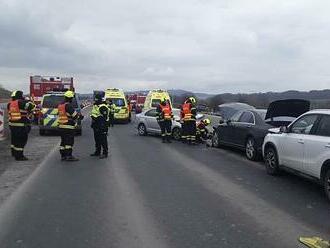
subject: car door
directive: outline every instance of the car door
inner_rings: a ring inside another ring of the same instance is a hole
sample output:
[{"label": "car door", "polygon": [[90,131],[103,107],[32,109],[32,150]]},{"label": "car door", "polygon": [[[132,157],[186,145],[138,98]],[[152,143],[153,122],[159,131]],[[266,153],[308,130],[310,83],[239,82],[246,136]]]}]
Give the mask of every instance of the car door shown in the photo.
[{"label": "car door", "polygon": [[241,111],[238,112],[232,116],[232,118],[225,123],[220,126],[220,141],[231,145],[235,145],[236,142],[235,141],[234,135],[236,126],[239,119],[243,112]]},{"label": "car door", "polygon": [[160,132],[160,128],[157,121],[157,114],[156,109],[152,109],[148,111],[147,111],[145,115],[146,117],[147,127],[148,131],[155,132]]},{"label": "car door", "polygon": [[255,125],[255,118],[252,112],[248,111],[244,111],[237,122],[235,124],[235,129],[233,135],[234,140],[235,144],[241,147],[245,147],[245,144],[247,135],[252,127]]},{"label": "car door", "polygon": [[318,178],[320,175],[321,166],[325,160],[329,159],[330,149],[330,115],[320,115],[318,123],[313,133],[305,138],[305,145],[304,168],[304,172],[310,175]]},{"label": "car door", "polygon": [[281,140],[280,147],[280,152],[281,160],[284,165],[288,167],[296,170],[303,171],[303,162],[305,146],[305,141],[308,136],[311,132],[318,117],[318,115],[314,114],[310,114],[301,117],[297,120],[289,127],[288,131]]}]

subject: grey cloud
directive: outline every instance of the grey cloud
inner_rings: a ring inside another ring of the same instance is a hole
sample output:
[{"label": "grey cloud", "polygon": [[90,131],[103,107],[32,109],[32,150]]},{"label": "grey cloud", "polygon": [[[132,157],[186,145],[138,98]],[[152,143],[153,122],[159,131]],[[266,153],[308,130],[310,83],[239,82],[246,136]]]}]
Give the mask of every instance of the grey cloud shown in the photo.
[{"label": "grey cloud", "polygon": [[36,0],[24,1],[0,1],[0,83],[10,80],[19,87],[22,81],[26,81],[30,73],[62,74],[76,76],[80,91],[90,91],[95,87],[104,88],[110,85],[127,89],[158,88],[179,88],[210,92],[219,91],[234,92],[297,89],[329,88],[329,59],[330,19],[329,14],[330,4],[322,0],[309,1],[305,0],[281,1],[231,0],[213,1],[190,0],[174,1],[134,0],[64,1]]}]

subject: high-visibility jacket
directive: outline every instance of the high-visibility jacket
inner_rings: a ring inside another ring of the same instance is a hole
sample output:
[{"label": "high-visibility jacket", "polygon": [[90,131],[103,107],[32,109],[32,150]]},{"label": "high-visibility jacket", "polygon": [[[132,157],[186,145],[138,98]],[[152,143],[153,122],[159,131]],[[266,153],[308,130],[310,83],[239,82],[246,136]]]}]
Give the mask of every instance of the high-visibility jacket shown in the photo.
[{"label": "high-visibility jacket", "polygon": [[191,111],[192,106],[191,105],[190,103],[184,103],[182,106],[182,117],[184,121],[188,121],[193,119],[193,115]]},{"label": "high-visibility jacket", "polygon": [[161,104],[160,105],[161,113],[164,120],[171,120],[172,118],[172,110],[170,105],[168,104],[165,105],[165,106]]},{"label": "high-visibility jacket", "polygon": [[[96,105],[98,104],[94,104],[91,112],[91,117],[96,119],[96,118],[100,117],[104,117],[105,119],[105,121],[109,121],[110,108],[109,108],[107,104],[101,103],[103,104]],[[107,113],[106,117],[102,114],[101,113],[100,109],[103,107],[107,109]]]},{"label": "high-visibility jacket", "polygon": [[116,113],[115,112],[116,105],[113,103],[109,105],[110,113],[112,114]]},{"label": "high-visibility jacket", "polygon": [[59,125],[59,128],[74,129],[75,129],[76,124],[75,121],[75,117],[77,116],[77,112],[75,111],[74,110],[73,114],[68,113],[66,109],[68,104],[67,102],[58,105],[58,113],[59,117],[58,121]]},{"label": "high-visibility jacket", "polygon": [[9,121],[9,125],[14,126],[24,126],[27,118],[28,116],[28,111],[26,110],[20,109],[19,104],[19,100],[11,100],[9,104],[8,115]]}]

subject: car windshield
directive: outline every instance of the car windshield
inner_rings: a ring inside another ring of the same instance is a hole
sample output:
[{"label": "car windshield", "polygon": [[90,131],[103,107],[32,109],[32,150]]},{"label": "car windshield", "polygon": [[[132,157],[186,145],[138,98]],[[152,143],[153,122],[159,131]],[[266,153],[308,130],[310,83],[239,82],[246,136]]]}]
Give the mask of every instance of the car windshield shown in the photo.
[{"label": "car windshield", "polygon": [[160,103],[161,102],[160,99],[153,99],[152,102],[152,107],[157,107]]},{"label": "car windshield", "polygon": [[[62,95],[51,95],[49,96],[44,96],[42,104],[42,108],[57,108],[60,103],[64,102],[64,96]],[[74,108],[78,108],[78,106],[76,98],[74,98],[72,103],[73,103]]]},{"label": "car windshield", "polygon": [[118,107],[123,107],[125,106],[125,102],[124,98],[109,98],[108,100],[110,101],[111,100],[113,104],[114,104]]}]

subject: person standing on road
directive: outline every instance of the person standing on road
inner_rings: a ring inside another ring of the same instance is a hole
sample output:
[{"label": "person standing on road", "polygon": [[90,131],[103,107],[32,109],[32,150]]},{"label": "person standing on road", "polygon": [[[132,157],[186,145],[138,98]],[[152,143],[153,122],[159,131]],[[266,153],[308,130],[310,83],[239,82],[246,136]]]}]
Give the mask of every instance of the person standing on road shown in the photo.
[{"label": "person standing on road", "polygon": [[59,128],[61,137],[60,152],[62,161],[77,161],[79,160],[72,155],[73,148],[74,142],[75,131],[76,121],[79,119],[83,120],[83,116],[76,111],[74,107],[72,102],[74,97],[74,92],[70,91],[66,91],[64,95],[64,102],[58,105],[59,121]]},{"label": "person standing on road", "polygon": [[172,125],[172,121],[173,115],[170,103],[165,99],[163,99],[159,105],[158,105],[156,110],[157,114],[157,120],[159,124],[161,131],[162,141],[164,144],[167,140],[168,143],[171,143],[171,138],[172,134],[171,131]]},{"label": "person standing on road", "polygon": [[11,95],[12,99],[7,105],[9,120],[9,125],[11,133],[11,153],[14,158],[18,161],[24,161],[29,159],[24,156],[24,148],[27,143],[28,139],[28,135],[31,129],[31,125],[30,120],[28,117],[32,112],[36,106],[32,102],[23,98],[23,91],[14,91]]},{"label": "person standing on road", "polygon": [[181,107],[181,116],[183,124],[183,127],[182,138],[190,144],[195,144],[196,138],[196,117],[197,111],[195,106],[196,102],[196,101],[194,97],[189,97]]},{"label": "person standing on road", "polygon": [[114,127],[114,118],[115,110],[116,106],[110,98],[108,105],[109,111],[110,111],[109,116],[109,127],[112,126],[110,127]]},{"label": "person standing on road", "polygon": [[[92,123],[91,127],[92,127],[94,132],[95,146],[95,152],[90,155],[92,156],[100,156],[100,160],[108,157],[108,143],[107,139],[109,123],[110,109],[106,103],[103,100],[101,95],[96,95],[95,97],[95,101],[91,113]],[[103,152],[101,156],[101,153],[101,149],[103,149]]]}]

